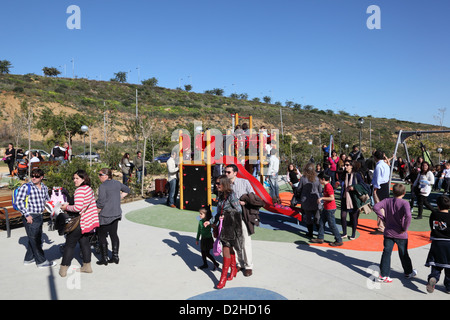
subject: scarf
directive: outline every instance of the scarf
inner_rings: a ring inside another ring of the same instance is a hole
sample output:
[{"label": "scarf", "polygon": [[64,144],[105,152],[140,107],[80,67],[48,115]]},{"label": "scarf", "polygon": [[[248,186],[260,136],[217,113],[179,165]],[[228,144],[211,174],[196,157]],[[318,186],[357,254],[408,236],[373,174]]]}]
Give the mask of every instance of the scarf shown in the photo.
[{"label": "scarf", "polygon": [[353,179],[353,173],[349,174],[346,174],[345,179],[345,185],[344,183],[345,189],[344,196],[346,200],[346,205],[347,209],[353,209],[353,205],[351,195],[350,197],[350,192],[348,192],[347,188],[350,186]]}]

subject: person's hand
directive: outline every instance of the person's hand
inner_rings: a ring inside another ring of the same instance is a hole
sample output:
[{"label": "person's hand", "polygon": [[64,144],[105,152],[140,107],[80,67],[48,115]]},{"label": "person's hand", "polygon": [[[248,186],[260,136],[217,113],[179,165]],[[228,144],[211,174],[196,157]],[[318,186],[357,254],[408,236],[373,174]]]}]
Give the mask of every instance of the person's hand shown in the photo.
[{"label": "person's hand", "polygon": [[30,215],[26,217],[26,220],[28,224],[32,224],[33,220],[32,216]]},{"label": "person's hand", "polygon": [[246,202],[244,201],[239,201],[241,205],[241,206],[245,206]]},{"label": "person's hand", "polygon": [[204,227],[206,227],[211,224],[210,221],[205,221],[203,224]]},{"label": "person's hand", "polygon": [[66,210],[68,205],[68,203],[65,203],[61,205],[61,210]]}]

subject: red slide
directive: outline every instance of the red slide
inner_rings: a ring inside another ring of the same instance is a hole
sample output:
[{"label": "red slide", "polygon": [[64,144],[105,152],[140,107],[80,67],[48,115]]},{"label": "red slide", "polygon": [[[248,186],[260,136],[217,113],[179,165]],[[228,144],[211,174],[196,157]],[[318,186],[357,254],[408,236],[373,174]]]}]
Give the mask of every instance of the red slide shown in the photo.
[{"label": "red slide", "polygon": [[295,209],[288,206],[280,205],[279,204],[273,205],[271,197],[264,187],[252,174],[247,171],[237,159],[236,157],[228,156],[224,156],[222,161],[225,165],[230,164],[235,164],[238,168],[238,177],[248,180],[252,186],[256,194],[263,200],[265,204],[264,208],[269,211],[275,213],[281,214],[295,218],[302,222],[302,217],[299,211],[299,208]]}]

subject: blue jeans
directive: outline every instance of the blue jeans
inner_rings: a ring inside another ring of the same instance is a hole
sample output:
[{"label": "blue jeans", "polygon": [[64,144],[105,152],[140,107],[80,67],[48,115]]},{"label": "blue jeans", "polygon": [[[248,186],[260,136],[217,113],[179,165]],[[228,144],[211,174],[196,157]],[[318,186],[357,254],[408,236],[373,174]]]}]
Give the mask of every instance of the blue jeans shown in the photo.
[{"label": "blue jeans", "polygon": [[270,175],[268,180],[269,186],[269,192],[271,197],[274,198],[278,198],[279,196],[278,176],[278,175],[279,174],[274,175],[276,176]]},{"label": "blue jeans", "polygon": [[405,274],[407,275],[413,272],[412,263],[407,250],[408,244],[408,239],[400,239],[394,238],[384,237],[384,247],[381,260],[380,267],[380,276],[384,277],[389,276],[390,272],[391,260],[391,255],[393,250],[394,244],[397,244],[399,257]]},{"label": "blue jeans", "polygon": [[329,227],[335,238],[336,242],[342,242],[342,239],[340,234],[336,225],[335,217],[335,213],[336,209],[328,210],[323,209],[321,213],[320,218],[319,224],[318,239],[324,239],[324,233],[325,223],[328,222]]},{"label": "blue jeans", "polygon": [[140,184],[141,182],[142,175],[143,171],[136,170],[136,174],[137,180],[136,179],[137,184]]},{"label": "blue jeans", "polygon": [[446,290],[450,291],[450,269],[436,266],[431,266],[431,272],[428,277],[428,281],[431,277],[435,277],[437,283],[439,281],[442,270],[444,270],[444,285],[446,288]]},{"label": "blue jeans", "polygon": [[31,224],[27,223],[25,217],[22,217],[25,230],[28,238],[28,242],[27,249],[25,256],[24,261],[30,261],[34,259],[37,265],[43,263],[47,261],[45,257],[44,252],[42,248],[42,240],[43,218],[41,214],[31,214],[33,221]]},{"label": "blue jeans", "polygon": [[175,205],[177,193],[176,191],[177,187],[177,184],[178,180],[176,179],[171,179],[173,180],[169,181],[169,193],[167,201],[167,205]]}]

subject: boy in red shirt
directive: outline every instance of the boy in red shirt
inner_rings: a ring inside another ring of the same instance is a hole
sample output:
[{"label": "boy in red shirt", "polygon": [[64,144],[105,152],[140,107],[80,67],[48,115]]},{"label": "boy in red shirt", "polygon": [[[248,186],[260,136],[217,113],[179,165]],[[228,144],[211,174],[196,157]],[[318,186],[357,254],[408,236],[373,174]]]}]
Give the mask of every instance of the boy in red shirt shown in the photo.
[{"label": "boy in red shirt", "polygon": [[330,183],[330,176],[322,172],[318,176],[320,183],[324,186],[323,191],[323,196],[318,199],[319,205],[323,200],[323,209],[320,216],[319,226],[318,237],[317,239],[312,239],[311,242],[316,243],[324,243],[324,233],[325,223],[327,222],[335,238],[335,242],[329,243],[332,246],[342,246],[343,244],[341,236],[337,228],[335,220],[336,202],[335,204],[334,190]]}]

